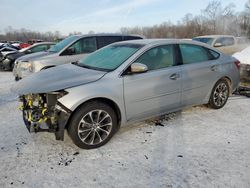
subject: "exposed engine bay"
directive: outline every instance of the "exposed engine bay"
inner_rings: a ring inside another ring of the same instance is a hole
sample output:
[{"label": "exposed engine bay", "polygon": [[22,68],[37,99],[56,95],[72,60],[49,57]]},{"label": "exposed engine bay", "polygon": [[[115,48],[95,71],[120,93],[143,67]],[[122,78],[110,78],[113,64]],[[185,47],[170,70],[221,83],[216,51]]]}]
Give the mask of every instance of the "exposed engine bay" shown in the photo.
[{"label": "exposed engine bay", "polygon": [[53,93],[45,94],[30,94],[21,96],[20,99],[23,104],[20,108],[22,110],[23,114],[23,119],[26,126],[30,133],[31,132],[52,132],[56,134],[56,139],[63,140],[63,137],[64,129],[68,119],[71,112],[58,102],[57,99],[63,96],[65,94],[62,92],[51,92]]}]

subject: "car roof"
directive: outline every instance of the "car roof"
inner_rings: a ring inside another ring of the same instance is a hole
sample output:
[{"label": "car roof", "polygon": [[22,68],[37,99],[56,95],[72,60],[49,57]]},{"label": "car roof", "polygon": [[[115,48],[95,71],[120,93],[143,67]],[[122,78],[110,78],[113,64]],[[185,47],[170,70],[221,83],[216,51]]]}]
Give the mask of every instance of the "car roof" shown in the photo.
[{"label": "car roof", "polygon": [[132,40],[117,42],[109,45],[122,44],[136,44],[146,46],[162,45],[173,44],[190,44],[202,46],[217,52],[220,53],[218,50],[205,43],[204,43],[197,41],[182,39],[143,39],[139,40]]},{"label": "car roof", "polygon": [[92,34],[78,35],[73,35],[71,36],[75,36],[79,38],[87,37],[102,36],[129,36],[138,37],[145,38],[145,37],[141,35],[129,34],[125,34],[111,33],[100,33],[98,34]]},{"label": "car roof", "polygon": [[37,42],[39,43],[35,43],[31,46],[42,45],[43,45],[46,44],[44,45],[49,44],[57,44],[54,42]]},{"label": "car roof", "polygon": [[193,38],[213,38],[226,37],[235,37],[232,35],[206,35],[202,36],[198,36]]},{"label": "car roof", "polygon": [[131,40],[119,42],[117,43],[125,43],[123,44],[127,43],[132,44],[130,43],[136,44],[147,45],[162,44],[162,43],[167,44],[173,44],[177,43],[176,44],[180,43],[195,44],[205,46],[209,46],[205,44],[197,41],[188,40],[184,39],[144,39],[142,40]]}]

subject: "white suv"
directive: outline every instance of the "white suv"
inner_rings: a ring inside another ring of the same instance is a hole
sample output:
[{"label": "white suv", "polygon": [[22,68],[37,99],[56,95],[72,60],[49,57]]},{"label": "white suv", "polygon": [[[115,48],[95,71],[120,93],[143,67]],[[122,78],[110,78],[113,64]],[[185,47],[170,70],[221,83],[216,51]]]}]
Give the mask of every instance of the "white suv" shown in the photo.
[{"label": "white suv", "polygon": [[105,46],[115,42],[122,41],[139,39],[143,39],[143,36],[131,35],[109,34],[96,34],[92,35],[74,35],[67,38],[58,43],[47,51],[24,56],[16,60],[13,72],[16,81],[33,73],[45,69],[59,65],[68,63],[75,62],[83,58],[87,55]]}]

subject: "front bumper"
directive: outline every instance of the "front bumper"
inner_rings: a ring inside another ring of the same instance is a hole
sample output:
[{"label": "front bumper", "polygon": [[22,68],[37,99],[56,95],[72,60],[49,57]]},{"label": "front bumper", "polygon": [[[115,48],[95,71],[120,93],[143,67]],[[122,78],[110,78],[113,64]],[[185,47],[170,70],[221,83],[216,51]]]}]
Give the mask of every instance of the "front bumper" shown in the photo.
[{"label": "front bumper", "polygon": [[2,65],[5,70],[11,70],[11,68],[12,60],[5,58],[7,59],[2,60]]}]

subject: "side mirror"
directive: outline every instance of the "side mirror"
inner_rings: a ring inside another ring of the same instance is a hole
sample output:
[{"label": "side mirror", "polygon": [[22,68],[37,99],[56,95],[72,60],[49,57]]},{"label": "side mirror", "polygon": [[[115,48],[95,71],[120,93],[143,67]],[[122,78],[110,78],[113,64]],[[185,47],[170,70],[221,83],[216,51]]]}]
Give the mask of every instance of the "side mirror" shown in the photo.
[{"label": "side mirror", "polygon": [[26,50],[28,51],[25,53],[29,54],[33,52],[31,50]]},{"label": "side mirror", "polygon": [[222,47],[222,44],[220,43],[216,43],[215,42],[214,47]]},{"label": "side mirror", "polygon": [[131,72],[134,73],[143,73],[148,71],[148,67],[146,65],[139,63],[133,63],[131,66]]}]

